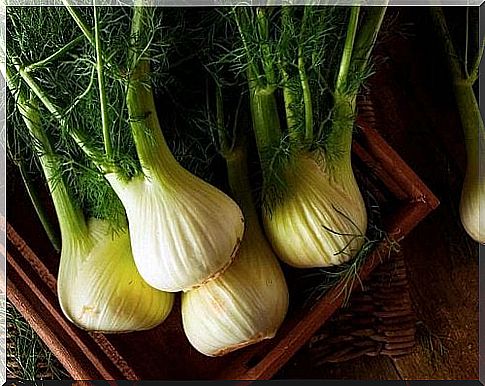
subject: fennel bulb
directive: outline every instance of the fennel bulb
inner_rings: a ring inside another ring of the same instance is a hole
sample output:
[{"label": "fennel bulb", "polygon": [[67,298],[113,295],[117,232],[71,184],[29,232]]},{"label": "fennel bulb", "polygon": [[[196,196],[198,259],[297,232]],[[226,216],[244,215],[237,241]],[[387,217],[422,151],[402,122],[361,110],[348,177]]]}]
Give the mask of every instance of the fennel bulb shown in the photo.
[{"label": "fennel bulb", "polygon": [[[35,97],[26,95],[20,88],[20,84],[13,76],[8,65],[4,75],[15,100],[16,106],[28,130],[30,139],[35,146],[35,150],[47,182],[59,223],[61,238],[61,253],[57,289],[61,309],[67,318],[78,327],[91,331],[112,332],[122,332],[144,330],[152,328],[164,321],[172,309],[173,301],[173,294],[158,291],[144,282],[136,268],[131,251],[128,233],[124,230],[114,234],[108,221],[96,219],[86,220],[82,210],[72,197],[60,172],[61,163],[42,125],[42,121]],[[125,224],[118,224],[125,228]]]},{"label": "fennel bulb", "polygon": [[361,85],[368,75],[370,57],[385,15],[387,3],[382,7],[278,7],[240,8],[233,13],[239,46],[244,55],[238,55],[238,60],[244,64],[253,129],[262,172],[262,214],[264,229],[270,243],[278,256],[289,265],[302,268],[323,267],[340,264],[353,258],[361,249],[366,239],[367,215],[365,204],[352,170],[351,150],[356,111],[356,99]]},{"label": "fennel bulb", "polygon": [[219,277],[193,290],[186,292],[182,295],[182,311],[184,331],[191,344],[200,352],[208,356],[221,356],[238,349],[273,337],[283,321],[287,311],[288,303],[288,293],[284,276],[274,254],[261,233],[247,230],[248,236],[244,238],[240,250],[240,254],[231,267]]},{"label": "fennel bulb", "polygon": [[482,165],[480,165],[482,177],[479,175],[473,166],[468,166],[465,178],[463,185],[460,203],[460,217],[462,224],[468,235],[481,244],[485,244],[485,178],[483,175],[483,171],[485,167],[482,159]]},{"label": "fennel bulb", "polygon": [[457,100],[461,115],[462,123],[464,129],[465,141],[467,156],[467,165],[462,190],[459,209],[461,222],[465,230],[471,238],[480,243],[485,245],[485,133],[485,129],[477,101],[471,86],[459,88],[455,86],[457,88],[456,93]]},{"label": "fennel bulb", "polygon": [[367,226],[367,214],[364,202],[350,165],[348,167],[335,170],[321,166],[314,155],[301,153],[288,167],[284,175],[289,188],[282,201],[275,204],[271,211],[263,211],[263,223],[268,238],[278,256],[289,265],[300,268],[321,267],[337,265],[350,260],[362,247]]},{"label": "fennel bulb", "polygon": [[114,173],[105,176],[123,203],[128,217],[133,253],[138,270],[146,282],[157,289],[173,292],[189,289],[198,286],[219,275],[231,264],[237,254],[244,230],[243,216],[238,206],[224,193],[188,172],[177,164],[173,164],[173,170],[167,175],[146,170],[144,174],[126,182],[120,179]]},{"label": "fennel bulb", "polygon": [[[219,275],[231,264],[237,253],[244,230],[243,214],[237,204],[220,190],[192,174],[181,166],[173,156],[164,138],[157,115],[152,89],[149,85],[150,75],[150,59],[145,56],[145,44],[137,42],[131,65],[132,71],[127,89],[126,102],[131,130],[142,169],[142,173],[127,181],[115,173],[106,173],[106,178],[124,205],[128,220],[133,253],[138,270],[146,282],[158,289],[171,292],[186,290],[203,284]],[[132,21],[132,36],[142,36],[150,26],[154,15],[152,8],[136,6],[134,10]]]},{"label": "fennel bulb", "polygon": [[238,349],[273,337],[284,319],[288,308],[288,291],[284,275],[275,255],[264,236],[247,186],[249,182],[246,176],[246,160],[235,155],[228,157],[230,181],[235,194],[240,197],[247,222],[247,226],[237,259],[221,276],[205,284],[182,295],[182,314],[184,330],[189,341],[198,351],[208,356],[221,356]]},{"label": "fennel bulb", "polygon": [[91,331],[114,333],[145,330],[153,328],[165,320],[172,308],[174,296],[151,287],[145,282],[137,271],[131,251],[128,232],[113,233],[105,220],[90,219],[87,224],[87,235],[71,234],[63,237],[57,288],[60,305],[67,318],[79,327]]}]

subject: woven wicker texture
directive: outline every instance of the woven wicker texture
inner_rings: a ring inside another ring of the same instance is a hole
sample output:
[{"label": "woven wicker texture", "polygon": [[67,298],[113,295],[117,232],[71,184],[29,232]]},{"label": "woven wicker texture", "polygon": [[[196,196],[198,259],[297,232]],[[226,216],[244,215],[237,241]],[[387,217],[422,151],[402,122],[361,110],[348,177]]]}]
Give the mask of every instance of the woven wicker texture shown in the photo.
[{"label": "woven wicker texture", "polygon": [[316,366],[331,362],[341,362],[353,359],[363,355],[375,356],[379,355],[398,356],[410,353],[415,345],[416,325],[416,318],[411,302],[405,264],[402,254],[396,253],[392,259],[380,265],[365,284],[363,290],[353,293],[347,306],[338,311],[311,340],[307,348]]}]

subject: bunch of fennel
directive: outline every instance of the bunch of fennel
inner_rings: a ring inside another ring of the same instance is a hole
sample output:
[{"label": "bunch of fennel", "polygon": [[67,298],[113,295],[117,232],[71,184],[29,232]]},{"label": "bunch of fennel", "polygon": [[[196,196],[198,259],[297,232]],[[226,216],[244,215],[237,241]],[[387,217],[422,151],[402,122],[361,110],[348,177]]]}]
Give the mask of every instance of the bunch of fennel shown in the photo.
[{"label": "bunch of fennel", "polygon": [[[467,65],[467,59],[461,61],[453,43],[451,35],[448,29],[446,20],[443,10],[438,7],[432,7],[431,12],[436,29],[446,52],[449,71],[452,79],[454,94],[461,120],[467,156],[467,166],[459,206],[461,223],[470,237],[481,244],[485,244],[485,128],[477,100],[473,88],[478,78],[479,67],[485,45],[485,39],[482,43],[470,70]],[[467,43],[469,32],[466,24]]]},{"label": "bunch of fennel", "polygon": [[[62,246],[57,284],[57,291],[61,308],[68,319],[79,327],[91,331],[115,333],[145,330],[153,328],[164,321],[171,311],[173,303],[173,295],[152,288],[141,278],[134,263],[127,230],[121,213],[119,228],[115,233],[109,220],[97,218],[86,218],[81,208],[66,184],[62,171],[62,158],[55,151],[46,129],[48,120],[43,119],[35,97],[29,92],[11,72],[7,65],[4,76],[8,83],[10,106],[16,109],[11,113],[22,117],[16,121],[15,132],[19,132],[23,123],[27,132],[24,138],[38,159],[49,188],[56,212],[60,229]],[[15,147],[14,143],[9,143],[9,147]],[[42,208],[36,207],[40,213]]]},{"label": "bunch of fennel", "polygon": [[364,202],[353,173],[351,162],[351,147],[356,108],[356,97],[360,86],[369,73],[368,60],[385,13],[386,7],[361,8],[357,7],[281,7],[236,8],[228,16],[229,24],[235,29],[233,55],[225,54],[222,62],[244,74],[249,92],[249,101],[255,137],[263,175],[262,199],[263,203],[262,215],[265,232],[276,253],[285,263],[298,268],[322,267],[341,264],[353,258],[364,244],[367,225],[367,215]]},{"label": "bunch of fennel", "polygon": [[[77,9],[65,2],[66,8],[58,11],[70,14],[74,29],[84,36],[83,44],[79,44],[79,37],[63,43],[54,56],[45,59],[40,65],[19,61],[21,47],[15,47],[11,54],[13,68],[79,147],[105,177],[123,204],[127,216],[131,246],[136,266],[140,274],[149,285],[162,291],[175,292],[196,287],[220,275],[233,261],[238,251],[244,230],[243,214],[237,204],[223,192],[192,174],[181,166],[171,152],[162,133],[153,97],[151,65],[166,59],[162,11],[158,8],[138,6],[128,9],[103,8]],[[69,84],[80,93],[69,99],[54,88],[46,89],[46,75],[49,71],[59,79],[68,79]],[[119,139],[119,133],[127,130],[132,134],[127,143],[134,144],[136,156],[129,158],[130,150]],[[55,68],[56,60],[67,55],[84,59],[62,64],[60,68]],[[89,113],[97,118],[86,121],[80,105],[98,109]],[[73,85],[73,73],[80,74]]]}]

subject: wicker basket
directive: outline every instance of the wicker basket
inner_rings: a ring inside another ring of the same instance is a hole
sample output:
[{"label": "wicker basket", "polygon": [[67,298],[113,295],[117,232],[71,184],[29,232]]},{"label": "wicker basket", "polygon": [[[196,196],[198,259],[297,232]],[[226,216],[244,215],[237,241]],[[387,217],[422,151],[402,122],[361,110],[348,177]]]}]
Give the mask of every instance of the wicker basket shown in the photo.
[{"label": "wicker basket", "polygon": [[308,353],[314,360],[316,367],[328,362],[333,363],[347,361],[364,355],[373,356],[381,355],[400,356],[410,353],[415,344],[416,318],[410,297],[405,262],[402,254],[397,252],[391,260],[383,263],[374,271],[361,290],[357,290],[352,296],[348,304],[336,313],[310,341],[307,347]]}]

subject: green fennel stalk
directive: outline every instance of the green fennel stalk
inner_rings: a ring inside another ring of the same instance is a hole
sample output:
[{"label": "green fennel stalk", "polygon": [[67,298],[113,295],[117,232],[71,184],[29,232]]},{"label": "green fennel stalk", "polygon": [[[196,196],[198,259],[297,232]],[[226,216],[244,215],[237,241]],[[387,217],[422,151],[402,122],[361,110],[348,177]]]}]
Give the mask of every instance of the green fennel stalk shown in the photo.
[{"label": "green fennel stalk", "polygon": [[56,252],[60,252],[61,246],[61,242],[59,236],[58,231],[45,210],[44,205],[38,193],[38,187],[32,179],[26,166],[24,159],[16,162],[20,172],[25,187],[39,219],[50,241]]},{"label": "green fennel stalk", "polygon": [[[21,91],[19,82],[16,81],[9,67],[6,67],[5,78],[9,88],[13,95],[20,113],[23,117],[33,141],[37,146],[38,157],[49,188],[58,218],[62,238],[72,234],[77,234],[81,235],[86,234],[87,229],[81,209],[75,205],[69,195],[66,185],[62,179],[59,179],[60,169],[59,159],[55,154],[46,133],[42,129],[41,120],[35,98],[26,96],[24,92]],[[61,241],[64,245],[65,240]]]}]

